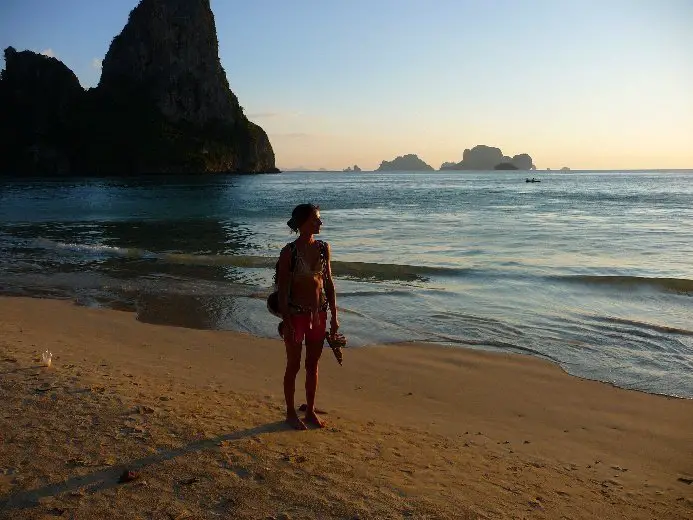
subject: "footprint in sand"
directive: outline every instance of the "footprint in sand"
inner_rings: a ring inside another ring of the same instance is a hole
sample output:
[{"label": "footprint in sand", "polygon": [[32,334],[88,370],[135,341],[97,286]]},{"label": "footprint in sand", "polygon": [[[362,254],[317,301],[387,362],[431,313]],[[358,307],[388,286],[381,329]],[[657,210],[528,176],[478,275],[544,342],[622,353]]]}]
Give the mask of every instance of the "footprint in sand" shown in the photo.
[{"label": "footprint in sand", "polygon": [[250,478],[252,474],[252,472],[246,468],[242,467],[238,467],[236,468],[232,468],[232,470],[239,478],[246,479]]}]

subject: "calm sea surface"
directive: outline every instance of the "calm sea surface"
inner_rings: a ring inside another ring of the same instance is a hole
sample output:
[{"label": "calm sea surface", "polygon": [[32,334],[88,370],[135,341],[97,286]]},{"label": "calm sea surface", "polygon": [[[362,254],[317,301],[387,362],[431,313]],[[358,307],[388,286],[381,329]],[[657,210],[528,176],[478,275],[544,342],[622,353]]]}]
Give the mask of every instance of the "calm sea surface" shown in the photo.
[{"label": "calm sea surface", "polygon": [[554,361],[570,373],[644,391],[693,398],[693,172],[532,172],[542,183],[524,183],[526,173],[500,172],[285,173],[280,175],[167,177],[127,179],[0,180],[0,294],[73,299],[83,305],[133,310],[141,321],[201,328],[239,330],[275,338],[278,320],[266,312],[265,301],[279,249],[292,238],[285,223],[294,205],[308,201],[319,203],[324,223],[322,238],[331,242],[343,331],[352,345],[418,340],[460,348],[477,348],[529,354]]}]

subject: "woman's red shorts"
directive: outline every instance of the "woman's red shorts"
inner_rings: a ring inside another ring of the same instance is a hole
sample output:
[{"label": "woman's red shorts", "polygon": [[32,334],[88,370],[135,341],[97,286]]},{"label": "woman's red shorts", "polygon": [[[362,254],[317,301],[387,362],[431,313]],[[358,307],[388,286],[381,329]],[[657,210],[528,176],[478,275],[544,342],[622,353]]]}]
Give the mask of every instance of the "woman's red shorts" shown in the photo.
[{"label": "woman's red shorts", "polygon": [[[306,343],[320,343],[325,340],[326,328],[327,312],[318,312],[314,322],[310,313],[291,315],[291,320],[294,330],[294,343],[301,343],[305,340]],[[287,341],[286,335],[283,340]]]}]

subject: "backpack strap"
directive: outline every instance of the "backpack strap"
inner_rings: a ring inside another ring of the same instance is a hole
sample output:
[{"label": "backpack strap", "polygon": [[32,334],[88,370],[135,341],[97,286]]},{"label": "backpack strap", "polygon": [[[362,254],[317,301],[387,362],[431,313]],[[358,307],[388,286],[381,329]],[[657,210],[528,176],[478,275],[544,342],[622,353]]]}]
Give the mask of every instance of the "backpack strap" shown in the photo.
[{"label": "backpack strap", "polygon": [[289,243],[290,253],[291,251],[290,266],[290,272],[293,273],[296,264],[297,258],[297,246],[295,242],[295,241]]},{"label": "backpack strap", "polygon": [[327,247],[328,247],[326,242],[321,240],[318,240],[318,244],[321,258],[322,258],[323,264],[323,277],[324,277],[327,271],[328,253]]},{"label": "backpack strap", "polygon": [[[297,259],[297,247],[295,242],[291,242],[287,244],[290,250],[290,268],[289,272],[293,277],[293,271],[294,271]],[[275,287],[277,286],[278,282],[278,278],[279,260],[276,261],[275,268],[274,276],[273,276]]]}]

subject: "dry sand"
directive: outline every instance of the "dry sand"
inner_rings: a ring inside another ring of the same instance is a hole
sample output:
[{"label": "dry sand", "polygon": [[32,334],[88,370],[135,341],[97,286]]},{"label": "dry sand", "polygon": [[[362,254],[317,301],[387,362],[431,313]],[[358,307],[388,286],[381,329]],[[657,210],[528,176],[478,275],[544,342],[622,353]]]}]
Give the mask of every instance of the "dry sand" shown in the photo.
[{"label": "dry sand", "polygon": [[[140,323],[132,313],[76,307],[70,302],[0,297],[0,518],[147,519],[449,518],[608,519],[693,519],[693,402],[630,391],[569,376],[554,365],[529,357],[417,345],[399,345],[346,350],[344,366],[339,367],[328,348],[323,354],[318,405],[326,411],[327,428],[296,432],[284,427],[282,385],[284,354],[281,342],[224,331],[204,331]],[[45,349],[53,352],[53,367],[45,368],[37,362]],[[119,485],[118,478],[126,469],[138,472],[137,480]],[[302,402],[303,372],[299,374],[297,402]]]}]

